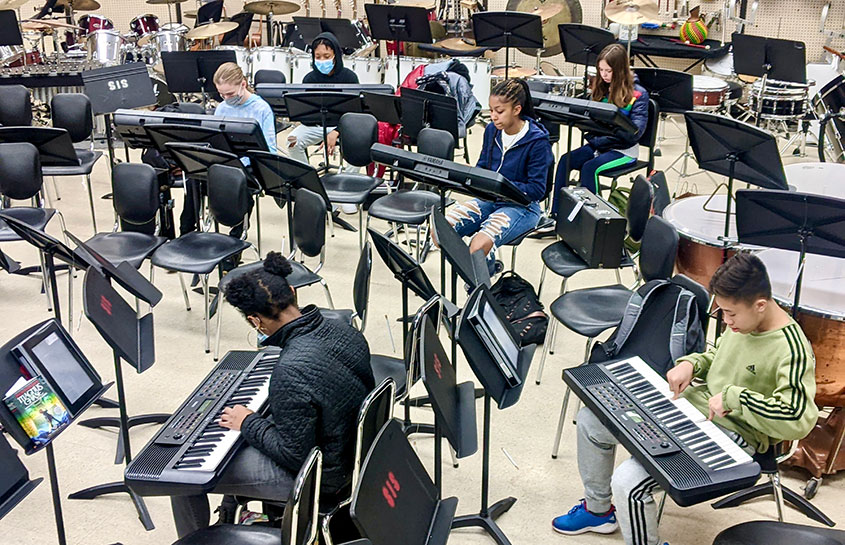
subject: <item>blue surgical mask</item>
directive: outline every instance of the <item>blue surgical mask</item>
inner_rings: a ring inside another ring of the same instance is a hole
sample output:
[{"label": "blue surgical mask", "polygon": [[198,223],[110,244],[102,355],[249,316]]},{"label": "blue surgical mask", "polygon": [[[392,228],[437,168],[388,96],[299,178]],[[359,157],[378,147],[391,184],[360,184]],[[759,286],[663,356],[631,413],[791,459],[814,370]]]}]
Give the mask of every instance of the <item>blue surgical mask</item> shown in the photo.
[{"label": "blue surgical mask", "polygon": [[264,342],[268,339],[269,336],[265,334],[260,331],[256,330],[257,332],[257,344],[260,348],[260,346],[264,346]]},{"label": "blue surgical mask", "polygon": [[321,73],[325,75],[329,75],[334,67],[334,60],[315,60],[314,63],[315,68]]}]

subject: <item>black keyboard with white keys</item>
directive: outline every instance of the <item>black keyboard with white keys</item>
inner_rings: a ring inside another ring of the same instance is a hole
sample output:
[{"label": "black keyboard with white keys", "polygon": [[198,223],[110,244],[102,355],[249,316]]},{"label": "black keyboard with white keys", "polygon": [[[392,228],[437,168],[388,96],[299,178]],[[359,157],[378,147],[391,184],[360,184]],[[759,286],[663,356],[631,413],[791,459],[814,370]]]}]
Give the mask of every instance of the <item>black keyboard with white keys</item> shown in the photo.
[{"label": "black keyboard with white keys", "polygon": [[278,349],[259,351],[233,351],[226,354],[215,368],[194,391],[153,438],[126,468],[124,476],[126,484],[140,495],[182,495],[202,493],[211,491],[228,463],[243,443],[240,432],[220,427],[218,422],[224,408],[240,404],[260,414],[266,408],[270,378],[279,356]]},{"label": "black keyboard with white keys", "polygon": [[644,361],[637,357],[605,364],[591,364],[565,370],[564,379],[576,394],[679,505],[688,506],[722,496],[752,486],[759,477],[760,467],[748,454],[683,397],[674,401],[667,382]]}]

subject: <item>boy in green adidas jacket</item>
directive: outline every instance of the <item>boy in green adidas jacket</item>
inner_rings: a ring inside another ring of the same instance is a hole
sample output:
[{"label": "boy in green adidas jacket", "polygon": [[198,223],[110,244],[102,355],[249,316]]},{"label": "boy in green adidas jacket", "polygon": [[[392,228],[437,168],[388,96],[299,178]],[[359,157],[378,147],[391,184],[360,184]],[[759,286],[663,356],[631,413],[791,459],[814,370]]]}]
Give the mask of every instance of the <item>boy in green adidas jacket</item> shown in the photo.
[{"label": "boy in green adidas jacket", "polygon": [[[765,452],[771,444],[784,440],[796,440],[805,437],[816,423],[818,412],[815,402],[815,363],[812,347],[798,324],[772,300],[770,282],[763,263],[755,255],[737,254],[716,272],[710,286],[728,329],[719,339],[715,347],[703,353],[684,356],[667,375],[667,382],[676,396],[682,395],[717,424],[737,433],[759,452]],[[694,378],[705,382],[690,386]]]}]

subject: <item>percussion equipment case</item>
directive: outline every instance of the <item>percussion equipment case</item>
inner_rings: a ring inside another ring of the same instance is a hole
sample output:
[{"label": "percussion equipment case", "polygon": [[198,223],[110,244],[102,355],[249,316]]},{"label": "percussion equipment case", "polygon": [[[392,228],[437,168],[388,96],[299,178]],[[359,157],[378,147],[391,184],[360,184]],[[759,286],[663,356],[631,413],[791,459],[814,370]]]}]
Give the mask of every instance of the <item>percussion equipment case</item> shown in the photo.
[{"label": "percussion equipment case", "polygon": [[581,187],[565,187],[560,192],[560,205],[556,225],[556,232],[568,246],[592,268],[614,268],[619,267],[623,253],[623,244],[626,233],[626,219],[604,199]]}]

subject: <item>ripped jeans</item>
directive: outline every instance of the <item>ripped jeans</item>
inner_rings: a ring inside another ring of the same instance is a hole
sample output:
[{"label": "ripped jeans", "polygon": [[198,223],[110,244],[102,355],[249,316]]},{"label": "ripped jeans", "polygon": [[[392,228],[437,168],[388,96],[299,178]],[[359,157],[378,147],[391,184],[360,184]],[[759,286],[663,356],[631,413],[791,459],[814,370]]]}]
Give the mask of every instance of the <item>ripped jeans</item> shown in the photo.
[{"label": "ripped jeans", "polygon": [[491,202],[474,198],[463,203],[459,203],[448,210],[447,217],[449,222],[462,237],[471,236],[477,233],[482,233],[493,241],[493,250],[489,253],[487,261],[488,267],[492,274],[495,263],[494,253],[496,248],[504,245],[536,227],[541,214],[538,202],[532,202],[528,206],[524,206],[503,202]]}]

